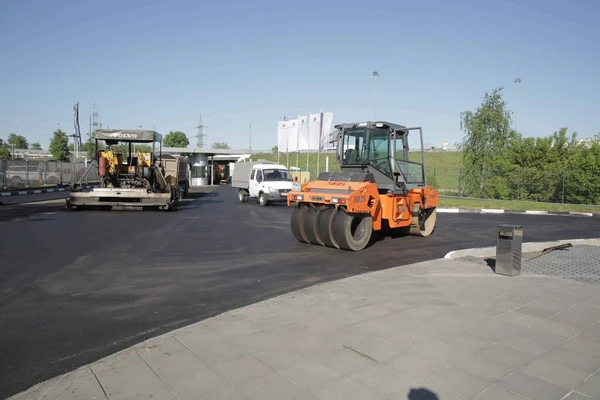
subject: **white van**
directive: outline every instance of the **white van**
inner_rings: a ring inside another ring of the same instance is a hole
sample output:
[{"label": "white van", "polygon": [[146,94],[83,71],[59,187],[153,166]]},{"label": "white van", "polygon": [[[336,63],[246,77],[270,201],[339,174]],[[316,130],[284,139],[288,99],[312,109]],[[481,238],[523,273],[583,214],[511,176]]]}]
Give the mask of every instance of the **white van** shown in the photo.
[{"label": "white van", "polygon": [[257,198],[261,206],[266,206],[269,202],[278,201],[287,201],[287,193],[292,190],[293,186],[292,176],[287,168],[283,165],[267,161],[262,160],[254,162],[236,162],[232,177],[232,187],[236,188],[240,202],[247,202],[250,197]]}]

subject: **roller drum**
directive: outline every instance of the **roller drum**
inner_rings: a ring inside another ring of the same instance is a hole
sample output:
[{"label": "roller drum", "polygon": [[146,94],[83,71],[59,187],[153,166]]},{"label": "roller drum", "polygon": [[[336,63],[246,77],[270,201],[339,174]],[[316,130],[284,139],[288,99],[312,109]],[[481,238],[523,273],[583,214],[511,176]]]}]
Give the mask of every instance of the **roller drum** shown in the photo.
[{"label": "roller drum", "polygon": [[421,209],[417,215],[413,216],[411,225],[409,231],[411,235],[423,237],[427,237],[431,235],[435,229],[437,216],[437,212],[436,207],[432,209]]}]

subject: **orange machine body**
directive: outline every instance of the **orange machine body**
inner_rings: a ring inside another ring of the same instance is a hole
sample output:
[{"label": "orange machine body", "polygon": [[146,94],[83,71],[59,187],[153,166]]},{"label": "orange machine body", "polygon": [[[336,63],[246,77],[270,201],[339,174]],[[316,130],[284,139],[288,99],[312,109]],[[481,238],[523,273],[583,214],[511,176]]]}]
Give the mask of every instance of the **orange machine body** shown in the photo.
[{"label": "orange machine body", "polygon": [[326,205],[345,208],[349,213],[370,214],[373,219],[373,231],[381,230],[383,226],[383,220],[387,220],[387,227],[392,228],[410,227],[413,216],[413,211],[417,203],[421,209],[437,207],[439,199],[437,191],[430,186],[422,189],[413,189],[404,194],[396,194],[390,193],[380,194],[376,183],[367,182],[324,181],[317,180],[306,184],[301,191],[292,191],[288,193],[287,204],[290,206],[299,202],[312,204],[316,206]]}]

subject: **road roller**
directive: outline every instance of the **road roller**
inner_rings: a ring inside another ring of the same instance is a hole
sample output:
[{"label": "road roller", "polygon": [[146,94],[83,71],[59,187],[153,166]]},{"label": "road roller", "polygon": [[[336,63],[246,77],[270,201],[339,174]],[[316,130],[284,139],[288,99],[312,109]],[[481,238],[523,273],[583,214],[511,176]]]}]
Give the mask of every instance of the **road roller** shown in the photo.
[{"label": "road roller", "polygon": [[[436,221],[436,210],[439,199],[438,192],[426,182],[422,127],[408,127],[388,122],[364,122],[339,124],[335,126],[336,155],[342,171],[320,173],[317,179],[307,183],[302,189],[288,192],[287,205],[294,208],[291,219],[291,232],[299,242],[351,251],[360,251],[369,245],[374,231],[402,231],[412,235],[427,237],[434,232]],[[409,161],[409,135],[417,134],[420,142],[420,162]]]}]

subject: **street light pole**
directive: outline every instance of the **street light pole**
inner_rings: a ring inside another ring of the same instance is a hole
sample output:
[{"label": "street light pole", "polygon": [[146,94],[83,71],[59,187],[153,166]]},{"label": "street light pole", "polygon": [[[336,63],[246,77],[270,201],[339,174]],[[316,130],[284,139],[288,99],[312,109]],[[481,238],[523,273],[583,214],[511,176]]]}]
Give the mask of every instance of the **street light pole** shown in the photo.
[{"label": "street light pole", "polygon": [[516,83],[516,95],[517,99],[516,106],[516,113],[515,126],[515,130],[518,134],[518,124],[519,104],[519,83],[521,82],[521,78],[517,78],[513,81]]},{"label": "street light pole", "polygon": [[376,114],[376,81],[378,76],[380,75],[378,71],[374,71],[372,74],[374,78],[373,79],[373,97],[374,97],[373,101],[374,101],[373,105],[374,121],[378,120],[377,119]]},{"label": "street light pole", "polygon": [[91,140],[92,130],[92,119],[94,110],[96,103],[93,103],[90,110],[89,123],[89,132],[88,134]]},{"label": "street light pole", "polygon": [[[92,139],[92,123],[93,111],[95,107],[96,103],[92,103],[91,109],[90,110],[89,123],[88,142],[88,153],[89,155],[91,151]],[[94,151],[95,153],[95,148]]]}]

